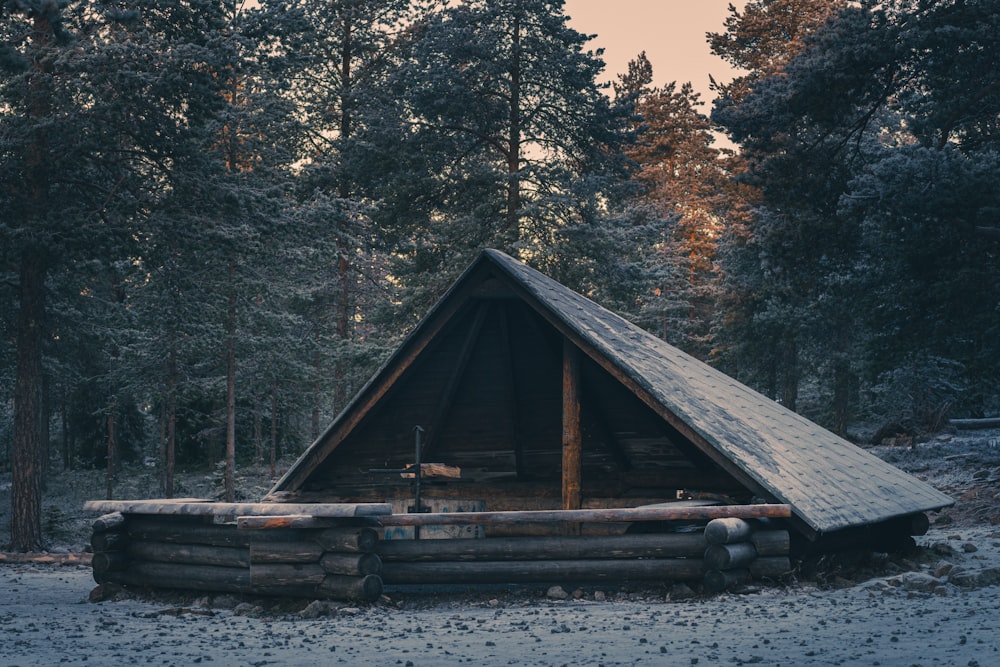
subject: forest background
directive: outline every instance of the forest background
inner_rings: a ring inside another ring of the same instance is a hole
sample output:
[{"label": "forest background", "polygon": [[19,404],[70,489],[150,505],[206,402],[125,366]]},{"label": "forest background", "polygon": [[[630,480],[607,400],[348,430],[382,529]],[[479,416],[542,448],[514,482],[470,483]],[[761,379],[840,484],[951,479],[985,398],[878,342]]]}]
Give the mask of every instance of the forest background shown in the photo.
[{"label": "forest background", "polygon": [[[41,548],[41,498],[51,469],[104,468],[110,498],[121,461],[143,461],[160,471],[156,495],[173,496],[176,467],[220,469],[224,498],[234,499],[236,465],[268,466],[302,451],[482,248],[500,248],[782,403],[845,436],[932,432],[950,417],[983,417],[1000,412],[1000,8],[994,0],[750,0],[705,39],[741,75],[715,84],[710,105],[686,82],[657,83],[650,61],[640,52],[611,86],[602,85],[604,63],[569,24],[561,0],[260,0],[2,0],[0,8],[0,461],[12,477],[11,549]],[[717,145],[723,131],[734,148]]]}]

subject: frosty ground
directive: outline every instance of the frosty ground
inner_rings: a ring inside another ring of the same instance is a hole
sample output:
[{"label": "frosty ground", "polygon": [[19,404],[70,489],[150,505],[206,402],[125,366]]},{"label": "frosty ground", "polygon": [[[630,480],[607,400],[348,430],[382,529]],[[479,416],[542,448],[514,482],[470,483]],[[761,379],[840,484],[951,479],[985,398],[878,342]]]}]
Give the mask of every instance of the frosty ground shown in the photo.
[{"label": "frosty ground", "polygon": [[602,665],[929,665],[983,666],[1000,664],[1000,453],[997,431],[949,434],[911,448],[877,448],[875,453],[951,494],[958,504],[933,517],[931,530],[918,540],[922,547],[905,557],[873,563],[827,563],[815,577],[800,573],[781,583],[713,596],[681,595],[669,586],[634,588],[581,586],[560,600],[544,586],[436,591],[388,589],[385,598],[372,605],[239,598],[226,595],[125,595],[98,604],[87,601],[94,584],[88,567],[0,564],[0,666],[73,664],[226,665]]}]

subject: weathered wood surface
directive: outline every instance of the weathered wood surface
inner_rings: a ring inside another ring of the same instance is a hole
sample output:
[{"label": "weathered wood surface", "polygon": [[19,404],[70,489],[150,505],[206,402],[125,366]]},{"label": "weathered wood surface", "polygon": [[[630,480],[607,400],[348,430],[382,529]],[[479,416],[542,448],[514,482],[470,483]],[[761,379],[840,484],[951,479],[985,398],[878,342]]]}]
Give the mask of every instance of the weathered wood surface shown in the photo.
[{"label": "weathered wood surface", "polygon": [[195,564],[228,567],[250,567],[250,552],[247,548],[214,546],[197,544],[179,544],[163,542],[139,541],[133,541],[127,548],[128,555],[136,561],[144,561]]},{"label": "weathered wood surface", "polygon": [[786,556],[776,556],[772,557],[759,557],[747,566],[753,578],[777,578],[786,575],[791,572],[792,568],[790,558]]},{"label": "weathered wood surface", "polygon": [[701,579],[705,571],[702,559],[681,559],[573,560],[468,562],[464,561],[436,562],[400,562],[383,564],[382,578],[386,584],[514,583],[573,581],[578,582],[655,580],[660,581],[689,581]]},{"label": "weathered wood surface", "polygon": [[691,557],[700,559],[708,546],[702,533],[665,533],[661,534],[632,534],[617,536],[511,538],[491,538],[472,540],[382,540],[375,549],[385,562],[411,561],[435,561],[555,560],[647,558]]},{"label": "weathered wood surface", "polygon": [[756,549],[757,555],[761,557],[780,556],[787,556],[791,548],[791,539],[789,531],[785,530],[761,530],[753,533],[750,537],[750,541]]},{"label": "weathered wood surface", "polygon": [[70,564],[91,565],[92,555],[88,553],[76,553],[58,554],[43,552],[0,552],[0,563],[4,563],[17,564],[22,563],[45,564]]},{"label": "weathered wood surface", "polygon": [[[447,465],[442,463],[421,463],[420,467],[421,477],[429,479],[433,478],[450,479],[459,479],[463,476],[461,467]],[[415,478],[415,465],[409,465],[405,471],[400,473],[401,478],[410,479]]]},{"label": "weathered wood surface", "polygon": [[710,544],[704,552],[705,567],[712,570],[726,570],[747,567],[757,558],[757,552],[754,546],[748,542],[728,544]]},{"label": "weathered wood surface", "polygon": [[369,552],[365,553],[351,554],[325,552],[319,560],[319,564],[326,573],[338,575],[358,576],[377,575],[381,573],[383,565],[382,560],[378,554]]},{"label": "weathered wood surface", "polygon": [[104,580],[99,580],[98,583],[116,583],[129,586],[168,588],[190,590],[241,593],[253,593],[249,568],[241,567],[224,567],[208,565],[135,561],[124,571],[106,573]]},{"label": "weathered wood surface", "polygon": [[378,531],[370,527],[349,527],[345,528],[332,528],[324,530],[312,537],[325,551],[340,552],[372,552],[379,541]]},{"label": "weathered wood surface", "polygon": [[270,530],[293,529],[314,529],[331,527],[337,525],[338,519],[322,518],[299,514],[299,515],[267,516],[241,516],[236,518],[237,528],[241,530]]},{"label": "weathered wood surface", "polygon": [[125,552],[115,551],[117,552],[100,552],[93,554],[91,561],[91,565],[96,576],[109,571],[126,569],[132,560]]},{"label": "weathered wood surface", "polygon": [[125,519],[124,515],[119,512],[112,512],[101,516],[94,520],[92,524],[92,530],[96,533],[120,529],[124,527]]},{"label": "weathered wood surface", "polygon": [[249,568],[251,584],[255,586],[281,587],[314,586],[321,584],[326,576],[326,573],[318,563],[298,563],[294,564],[286,563],[255,563]]},{"label": "weathered wood surface", "polygon": [[748,540],[754,531],[753,525],[743,519],[731,516],[714,519],[705,526],[705,536],[709,544],[726,544],[740,542]]},{"label": "weathered wood surface", "polygon": [[83,509],[87,511],[116,512],[127,514],[173,515],[182,516],[275,516],[299,514],[323,518],[380,516],[391,514],[391,507],[384,503],[338,503],[334,504],[280,503],[228,503],[186,499],[182,500],[160,499],[154,500],[116,501],[112,500],[92,500],[85,503]]},{"label": "weathered wood surface", "polygon": [[582,441],[580,395],[580,373],[579,350],[568,340],[564,338],[562,369],[562,509],[567,510],[579,510],[581,506],[582,460]]},{"label": "weathered wood surface", "polygon": [[758,558],[746,567],[729,570],[722,570],[710,569],[705,572],[703,582],[706,592],[714,593],[730,589],[736,586],[748,583],[755,579],[779,578],[791,572],[791,566],[790,559],[786,557],[768,557],[766,558]]},{"label": "weathered wood surface", "polygon": [[380,518],[380,523],[386,526],[447,525],[475,524],[486,525],[507,525],[536,522],[607,522],[707,520],[724,517],[753,518],[788,518],[791,513],[790,506],[781,504],[758,504],[750,505],[687,507],[666,507],[606,509],[508,511],[501,512],[436,513],[418,514],[395,514]]},{"label": "weathered wood surface", "polygon": [[355,577],[330,574],[325,577],[323,581],[316,589],[321,596],[340,600],[357,600],[370,602],[378,599],[383,591],[383,579],[377,575],[369,575],[361,577]]},{"label": "weathered wood surface", "polygon": [[105,551],[115,551],[124,549],[128,543],[128,537],[126,533],[117,531],[109,531],[91,534],[91,545],[94,552]]},{"label": "weathered wood surface", "polygon": [[124,570],[112,570],[93,576],[99,585],[109,583],[145,588],[158,588],[291,597],[373,601],[381,595],[383,585],[380,577],[373,575],[356,577],[325,574],[318,565],[306,566],[265,566],[264,570],[245,568],[225,567],[208,565],[138,561],[132,563]]},{"label": "weathered wood surface", "polygon": [[249,559],[251,564],[266,563],[317,563],[323,554],[323,548],[317,543],[313,541],[297,541],[295,542],[275,542],[250,544]]},{"label": "weathered wood surface", "polygon": [[197,518],[193,517],[188,521],[138,515],[129,518],[128,531],[130,539],[138,541],[150,541],[186,544],[201,544],[225,547],[247,547],[251,544],[270,542],[284,542],[308,539],[308,531],[241,531],[231,524],[216,525],[196,522]]}]

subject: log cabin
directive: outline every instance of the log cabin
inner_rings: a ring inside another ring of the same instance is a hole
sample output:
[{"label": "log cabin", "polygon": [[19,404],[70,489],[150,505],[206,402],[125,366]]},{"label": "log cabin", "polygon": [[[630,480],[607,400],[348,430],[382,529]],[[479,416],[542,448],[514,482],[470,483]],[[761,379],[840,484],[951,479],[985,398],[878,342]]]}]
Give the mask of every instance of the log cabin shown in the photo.
[{"label": "log cabin", "polygon": [[[485,249],[340,414],[273,487],[265,501],[338,503],[394,502],[394,512],[568,510],[657,506],[678,501],[726,504],[772,503],[790,506],[789,529],[804,548],[867,543],[884,549],[927,529],[926,513],[954,504],[948,496],[755,391],[502,252]],[[489,526],[490,536],[533,534],[527,525]],[[578,525],[584,533],[628,530],[629,523]]]}]

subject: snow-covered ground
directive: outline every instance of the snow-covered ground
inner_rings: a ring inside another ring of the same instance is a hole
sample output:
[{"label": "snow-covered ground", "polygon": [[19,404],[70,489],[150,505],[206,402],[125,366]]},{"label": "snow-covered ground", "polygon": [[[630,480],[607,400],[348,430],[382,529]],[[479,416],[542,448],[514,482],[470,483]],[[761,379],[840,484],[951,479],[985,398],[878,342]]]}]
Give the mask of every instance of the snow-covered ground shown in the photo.
[{"label": "snow-covered ground", "polygon": [[[932,518],[932,526],[915,553],[886,563],[878,572],[829,569],[821,580],[793,580],[780,587],[751,587],[738,594],[685,597],[667,588],[624,589],[584,587],[562,600],[548,595],[543,586],[436,592],[390,589],[379,603],[358,607],[337,603],[168,594],[144,597],[123,596],[95,604],[87,600],[94,583],[85,566],[0,565],[0,667],[75,664],[226,665],[638,665],[783,665],[988,666],[1000,663],[1000,432],[959,432],[908,448],[877,448],[877,454],[953,495],[958,505]],[[75,507],[49,511],[75,526]],[[68,526],[66,544],[76,540]]]}]

